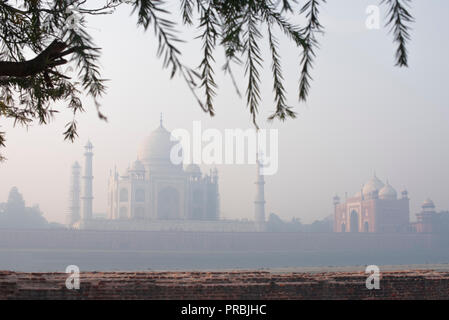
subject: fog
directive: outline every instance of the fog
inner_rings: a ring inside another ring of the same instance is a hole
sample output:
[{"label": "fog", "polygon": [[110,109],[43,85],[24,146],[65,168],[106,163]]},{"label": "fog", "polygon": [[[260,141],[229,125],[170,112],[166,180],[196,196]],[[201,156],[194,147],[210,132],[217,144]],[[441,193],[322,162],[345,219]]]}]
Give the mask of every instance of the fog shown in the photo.
[{"label": "fog", "polygon": [[[285,122],[266,123],[266,118],[274,108],[269,53],[263,46],[265,62],[261,85],[262,101],[258,121],[262,128],[275,128],[279,130],[279,171],[265,179],[266,213],[274,212],[285,220],[297,217],[307,223],[333,214],[332,198],[335,193],[353,195],[375,173],[384,181],[388,179],[398,192],[405,188],[410,192],[412,220],[426,197],[432,197],[439,211],[449,209],[448,185],[449,179],[449,93],[447,85],[449,47],[447,39],[449,3],[442,0],[413,2],[412,13],[416,18],[409,47],[410,55],[408,70],[394,67],[394,44],[386,29],[370,30],[365,27],[366,8],[372,1],[350,0],[343,2],[331,1],[322,7],[322,20],[327,32],[319,39],[321,44],[313,73],[314,80],[307,103],[297,103],[297,90],[299,74],[299,52],[281,36],[281,45],[284,74],[290,102],[299,117]],[[87,112],[79,116],[79,138],[73,143],[63,141],[64,126],[73,116],[64,108],[48,126],[13,127],[11,122],[0,119],[0,131],[6,131],[7,147],[0,150],[8,160],[0,164],[0,202],[6,201],[10,187],[17,186],[28,205],[38,203],[47,220],[63,223],[68,206],[70,167],[74,161],[83,162],[83,147],[89,138],[94,146],[94,212],[106,212],[108,174],[115,164],[120,172],[136,159],[140,142],[158,126],[161,111],[166,129],[184,128],[191,131],[193,121],[201,121],[203,128],[227,129],[252,127],[251,118],[244,99],[238,97],[229,78],[220,72],[223,60],[221,52],[217,52],[217,81],[220,89],[215,100],[216,116],[212,118],[202,112],[181,78],[170,80],[168,71],[162,69],[162,61],[156,57],[157,42],[151,31],[144,33],[137,29],[127,10],[121,10],[111,16],[100,16],[91,19],[90,30],[98,46],[103,48],[101,61],[104,78],[110,79],[107,94],[101,100],[102,110],[108,118],[108,123],[98,119],[92,100],[84,99]],[[252,165],[218,165],[222,218],[253,218],[253,203],[255,192],[256,167]],[[194,65],[199,64],[199,42],[189,42],[183,46],[184,59]],[[237,82],[244,93],[246,83],[241,71],[236,69]],[[185,36],[195,35],[195,30],[189,30]],[[202,166],[203,172],[208,170],[209,166]]]}]

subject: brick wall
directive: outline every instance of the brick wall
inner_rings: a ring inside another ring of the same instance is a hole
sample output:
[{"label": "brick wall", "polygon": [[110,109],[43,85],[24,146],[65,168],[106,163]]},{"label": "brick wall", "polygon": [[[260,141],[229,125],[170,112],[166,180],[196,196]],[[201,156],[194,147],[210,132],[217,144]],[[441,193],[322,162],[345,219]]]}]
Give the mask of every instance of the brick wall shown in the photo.
[{"label": "brick wall", "polygon": [[336,272],[330,273],[273,273],[262,271],[202,272],[93,272],[80,274],[80,290],[68,290],[65,285],[67,275],[63,273],[23,273],[0,271],[0,299],[227,299],[359,299],[449,299],[449,273],[430,271],[410,271],[386,272],[381,275],[380,290],[367,290],[365,284],[367,275],[363,273]]}]

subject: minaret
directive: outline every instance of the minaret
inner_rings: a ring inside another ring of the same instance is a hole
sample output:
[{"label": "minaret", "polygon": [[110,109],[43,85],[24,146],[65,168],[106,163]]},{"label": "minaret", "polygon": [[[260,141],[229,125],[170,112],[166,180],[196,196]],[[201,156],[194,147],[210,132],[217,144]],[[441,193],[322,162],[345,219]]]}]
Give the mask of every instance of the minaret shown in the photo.
[{"label": "minaret", "polygon": [[260,227],[263,227],[263,223],[265,222],[265,207],[264,188],[265,180],[264,182],[264,177],[261,173],[261,163],[259,157],[259,152],[256,157],[257,167],[257,181],[254,183],[257,185],[256,196],[254,203],[255,215],[255,219],[260,231]]},{"label": "minaret", "polygon": [[340,204],[340,197],[336,194],[333,198],[333,203],[334,207]]},{"label": "minaret", "polygon": [[85,157],[84,174],[83,178],[84,182],[83,189],[83,195],[82,199],[83,201],[82,220],[88,220],[92,219],[92,209],[93,197],[92,184],[93,178],[92,161],[93,155],[92,151],[93,147],[92,142],[88,141],[85,147],[85,151],[84,155]]},{"label": "minaret", "polygon": [[66,224],[69,229],[72,225],[80,220],[80,172],[81,168],[78,162],[75,162],[72,166],[71,184],[69,198],[70,203],[69,204],[69,209],[68,213],[66,217]]}]

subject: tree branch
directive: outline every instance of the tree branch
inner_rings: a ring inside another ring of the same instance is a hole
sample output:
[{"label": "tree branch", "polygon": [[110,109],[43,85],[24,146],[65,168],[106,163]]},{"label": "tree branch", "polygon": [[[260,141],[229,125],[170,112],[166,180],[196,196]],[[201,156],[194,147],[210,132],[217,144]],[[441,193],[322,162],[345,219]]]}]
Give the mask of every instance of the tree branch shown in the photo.
[{"label": "tree branch", "polygon": [[66,52],[72,53],[74,48],[64,51],[68,46],[64,43],[55,39],[47,48],[33,59],[32,60],[16,62],[4,61],[0,61],[0,76],[23,77],[31,76],[47,70],[56,66],[67,63],[67,61],[61,57],[69,53]]}]

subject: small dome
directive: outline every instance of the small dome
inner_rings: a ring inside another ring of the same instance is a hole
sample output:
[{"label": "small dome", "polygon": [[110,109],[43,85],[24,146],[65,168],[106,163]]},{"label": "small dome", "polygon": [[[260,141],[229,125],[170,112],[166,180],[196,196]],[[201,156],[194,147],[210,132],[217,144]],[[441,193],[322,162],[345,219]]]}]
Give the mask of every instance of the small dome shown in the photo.
[{"label": "small dome", "polygon": [[201,175],[201,171],[200,167],[196,164],[192,164],[194,163],[187,165],[185,169],[186,172],[192,175]]},{"label": "small dome", "polygon": [[128,168],[122,171],[121,172],[120,176],[123,177],[128,177],[129,175],[130,168],[128,165]]},{"label": "small dome", "polygon": [[355,195],[354,193],[354,198],[361,198],[362,194],[360,190],[359,193],[358,191]]},{"label": "small dome", "polygon": [[435,205],[433,201],[429,198],[427,199],[423,202],[422,207],[424,209],[434,209],[435,207]]},{"label": "small dome", "polygon": [[78,162],[79,161],[75,161],[73,165],[72,164],[72,168],[77,169],[81,168]]},{"label": "small dome", "polygon": [[132,168],[133,171],[145,171],[145,168],[143,164],[140,160],[135,160],[137,161],[134,161]]},{"label": "small dome", "polygon": [[387,182],[387,183],[379,192],[379,197],[380,199],[389,200],[396,200],[397,198],[397,193],[395,189]]},{"label": "small dome", "polygon": [[129,175],[129,174],[128,170],[123,171],[120,175],[122,177],[128,177]]},{"label": "small dome", "polygon": [[371,195],[375,192],[377,192],[385,186],[385,185],[382,181],[378,179],[376,175],[375,175],[364,185],[362,190],[365,197],[369,197]]}]

